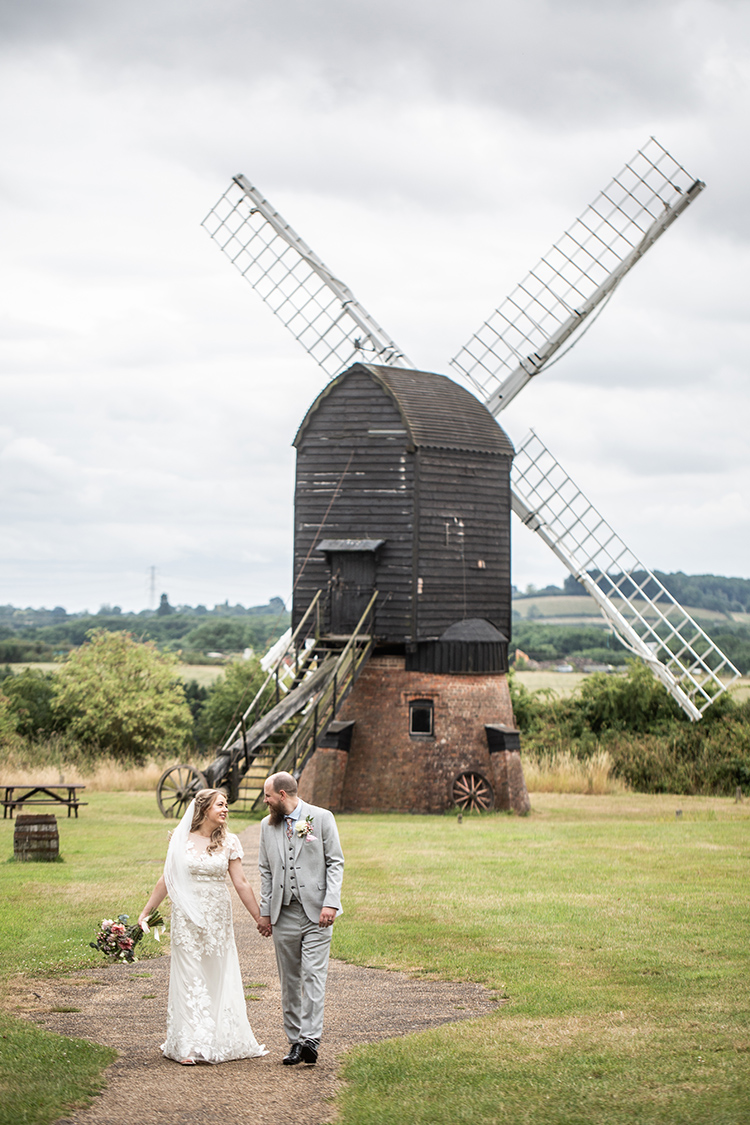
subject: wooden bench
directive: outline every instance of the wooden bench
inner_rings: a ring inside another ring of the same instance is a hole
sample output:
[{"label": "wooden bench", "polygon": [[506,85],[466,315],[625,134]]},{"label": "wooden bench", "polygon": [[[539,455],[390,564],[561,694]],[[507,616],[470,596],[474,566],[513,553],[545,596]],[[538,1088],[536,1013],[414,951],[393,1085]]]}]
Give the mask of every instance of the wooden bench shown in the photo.
[{"label": "wooden bench", "polygon": [[10,813],[11,820],[15,809],[23,809],[32,805],[62,806],[67,807],[69,818],[73,810],[77,819],[79,807],[88,803],[79,800],[78,791],[85,789],[85,785],[31,785],[12,784],[0,786],[4,791],[4,796],[0,801],[3,806],[3,817],[7,818]]}]

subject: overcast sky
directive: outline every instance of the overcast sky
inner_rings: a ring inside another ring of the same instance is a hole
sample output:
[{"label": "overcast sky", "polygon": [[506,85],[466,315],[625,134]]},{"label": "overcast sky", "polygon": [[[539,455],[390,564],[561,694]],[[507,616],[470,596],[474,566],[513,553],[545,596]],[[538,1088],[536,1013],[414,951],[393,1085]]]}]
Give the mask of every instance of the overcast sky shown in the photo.
[{"label": "overcast sky", "polygon": [[[151,568],[173,604],[258,603],[291,594],[293,436],[325,379],[199,226],[236,172],[253,181],[420,367],[449,374],[449,358],[652,133],[707,189],[629,275],[595,326],[561,362],[529,385],[500,419],[513,440],[532,426],[634,552],[651,568],[750,577],[750,329],[748,321],[750,137],[750,5],[744,0],[482,0],[361,3],[357,0],[136,0],[116,5],[99,0],[2,0],[0,7],[0,215],[2,220],[0,406],[0,603],[96,610],[105,602],[136,610],[149,605]],[[533,535],[514,522],[514,583],[562,583],[563,568]]]}]

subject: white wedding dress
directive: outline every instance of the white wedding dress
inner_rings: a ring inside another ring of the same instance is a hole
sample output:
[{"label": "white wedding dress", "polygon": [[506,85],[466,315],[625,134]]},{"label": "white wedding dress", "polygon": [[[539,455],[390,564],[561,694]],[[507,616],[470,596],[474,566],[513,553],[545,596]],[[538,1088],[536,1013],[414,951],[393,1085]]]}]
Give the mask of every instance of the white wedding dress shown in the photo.
[{"label": "white wedding dress", "polygon": [[193,840],[188,839],[185,852],[188,872],[203,909],[206,926],[200,929],[173,902],[171,918],[171,960],[166,1039],[161,1048],[166,1057],[180,1061],[187,1058],[213,1063],[268,1054],[264,1045],[257,1043],[248,1019],[233,928],[230,895],[226,880],[229,861],[244,855],[237,835],[228,833],[222,848],[210,854],[197,849]]}]

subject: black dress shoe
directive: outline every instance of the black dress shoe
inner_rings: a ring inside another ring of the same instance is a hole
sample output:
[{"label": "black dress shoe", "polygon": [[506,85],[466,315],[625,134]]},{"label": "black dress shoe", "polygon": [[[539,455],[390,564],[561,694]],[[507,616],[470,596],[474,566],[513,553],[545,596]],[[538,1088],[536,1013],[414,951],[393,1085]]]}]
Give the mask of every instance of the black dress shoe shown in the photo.
[{"label": "black dress shoe", "polygon": [[305,1040],[303,1044],[301,1044],[301,1057],[303,1061],[309,1065],[313,1065],[317,1062],[318,1054],[318,1048],[314,1041],[310,1040]]},{"label": "black dress shoe", "polygon": [[291,1047],[287,1055],[283,1059],[282,1061],[284,1065],[295,1065],[299,1063],[303,1057],[303,1045],[296,1041]]}]

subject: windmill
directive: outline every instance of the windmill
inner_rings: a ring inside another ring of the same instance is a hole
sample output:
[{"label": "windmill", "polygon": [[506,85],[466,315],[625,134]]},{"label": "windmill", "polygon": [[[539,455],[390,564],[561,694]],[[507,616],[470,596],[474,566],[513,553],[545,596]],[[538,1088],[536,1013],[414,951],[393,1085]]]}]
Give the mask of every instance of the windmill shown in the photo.
[{"label": "windmill", "polygon": [[[521,389],[580,337],[629,271],[703,190],[705,184],[689,175],[653,137],[612,180],[450,362],[454,370],[496,418]],[[540,537],[592,597],[621,643],[649,666],[692,721],[697,719],[740,673],[691,616],[626,545],[585,496],[534,432],[517,444],[512,473],[512,508],[523,524]],[[410,369],[415,365],[250,182],[239,174],[201,225],[331,380],[355,363]]]}]

